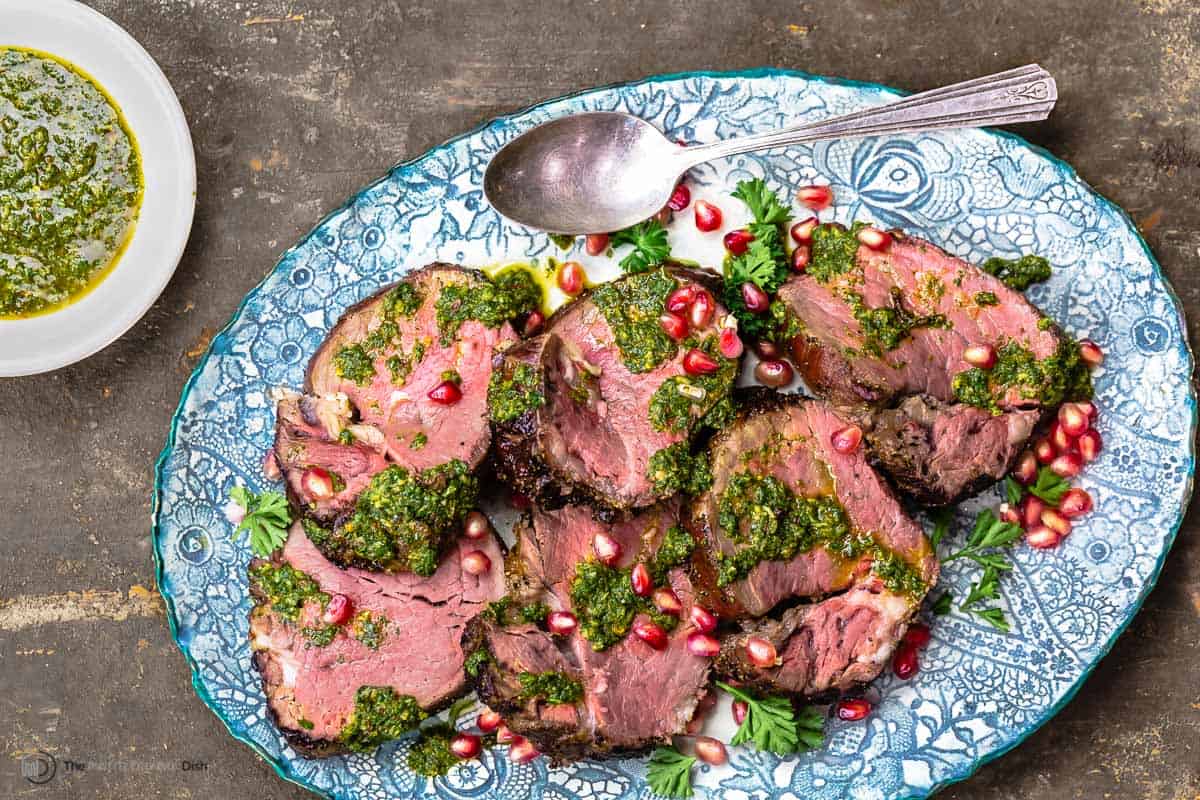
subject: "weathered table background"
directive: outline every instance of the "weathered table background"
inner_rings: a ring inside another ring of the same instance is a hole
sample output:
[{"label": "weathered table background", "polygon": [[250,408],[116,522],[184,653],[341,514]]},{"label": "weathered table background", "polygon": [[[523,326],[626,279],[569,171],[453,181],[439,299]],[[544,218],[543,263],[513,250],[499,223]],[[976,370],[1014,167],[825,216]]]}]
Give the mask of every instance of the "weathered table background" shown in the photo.
[{"label": "weathered table background", "polygon": [[[152,311],[122,339],[82,364],[40,377],[0,381],[0,740],[0,796],[41,798],[290,798],[307,796],[230,737],[192,692],[187,666],[171,639],[154,584],[149,532],[153,465],[184,382],[214,333],[283,251],[330,210],[386,169],[500,113],[579,88],[678,70],[772,65],[922,89],[1036,60],[1059,80],[1061,99],[1053,120],[1020,132],[1074,164],[1085,179],[1131,212],[1184,300],[1194,342],[1200,330],[1200,4],[1193,0],[944,0],[823,0],[811,2],[490,2],[486,0],[299,0],[261,3],[226,0],[102,0],[94,4],[140,39],[172,81],[191,123],[199,169],[198,208],[190,245],[174,279]],[[1141,614],[1067,710],[1021,747],[944,794],[952,798],[1200,798],[1200,518],[1193,508],[1159,584]],[[36,748],[56,755],[59,775],[44,787],[20,779],[17,758]]]}]

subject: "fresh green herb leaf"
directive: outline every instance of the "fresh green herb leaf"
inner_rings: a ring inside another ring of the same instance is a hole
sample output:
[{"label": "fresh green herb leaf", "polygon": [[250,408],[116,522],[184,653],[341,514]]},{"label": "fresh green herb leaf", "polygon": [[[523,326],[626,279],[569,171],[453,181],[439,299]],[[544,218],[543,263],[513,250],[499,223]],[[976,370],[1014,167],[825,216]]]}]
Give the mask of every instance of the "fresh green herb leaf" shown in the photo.
[{"label": "fresh green herb leaf", "polygon": [[998,607],[990,608],[970,608],[969,611],[975,616],[987,622],[1000,631],[1004,633],[1009,633],[1011,629],[1002,609]]},{"label": "fresh green herb leaf", "polygon": [[695,757],[685,756],[673,748],[660,747],[655,750],[648,763],[646,777],[652,791],[661,796],[673,798],[684,798],[691,797],[693,793],[690,777],[690,769],[696,761]]},{"label": "fresh green herb leaf", "polygon": [[757,238],[750,242],[744,255],[729,258],[725,279],[740,287],[743,283],[751,282],[769,292],[779,287],[776,281],[777,262],[769,243]]},{"label": "fresh green herb leaf", "polygon": [[[995,557],[983,552],[1011,544],[1022,536],[1023,532],[1019,525],[999,520],[991,509],[983,509],[977,518],[975,526],[967,542],[966,546],[942,559],[943,563],[966,557],[985,567],[995,564]],[[1007,566],[1002,566],[998,569],[1007,569]]]},{"label": "fresh green herb leaf", "polygon": [[780,202],[776,193],[769,189],[763,179],[753,179],[739,182],[732,195],[746,204],[755,218],[755,222],[762,224],[783,225],[791,220],[790,209]]},{"label": "fresh green herb leaf", "polygon": [[1024,493],[1024,489],[1011,475],[1006,477],[1005,484],[1006,499],[1009,505],[1014,507],[1021,502]]},{"label": "fresh green herb leaf", "polygon": [[773,696],[758,698],[740,689],[718,682],[717,686],[737,699],[746,703],[748,708],[746,718],[731,741],[736,746],[750,741],[757,749],[781,755],[791,754],[820,744],[824,735],[817,736],[824,728],[811,713],[811,709],[807,709],[798,716],[787,698]]},{"label": "fresh green herb leaf", "polygon": [[940,543],[949,532],[954,517],[953,510],[948,508],[942,508],[932,513],[931,517],[934,522],[934,527],[933,531],[930,535],[931,546],[936,550]]},{"label": "fresh green herb leaf", "polygon": [[449,708],[447,719],[447,725],[452,729],[462,713],[474,705],[475,701],[474,697],[466,697],[458,700]]},{"label": "fresh green herb leaf", "polygon": [[1057,507],[1063,496],[1070,488],[1070,484],[1064,479],[1045,466],[1039,468],[1037,479],[1034,484],[1029,487],[1029,492],[1050,504]]},{"label": "fresh green herb leaf", "polygon": [[935,616],[943,616],[947,614],[952,610],[953,600],[952,594],[948,590],[936,599],[930,608]]},{"label": "fresh green herb leaf", "polygon": [[992,567],[987,567],[978,581],[972,584],[968,595],[960,605],[963,610],[967,610],[971,606],[983,600],[993,600],[999,598],[998,584],[1001,571]]},{"label": "fresh green herb leaf", "polygon": [[815,708],[805,707],[798,712],[796,719],[798,736],[805,749],[814,749],[823,745],[825,739],[824,730],[825,716]]},{"label": "fresh green herb leaf", "polygon": [[251,548],[255,555],[266,558],[286,541],[291,518],[286,497],[278,492],[265,492],[260,495],[256,495],[243,486],[236,486],[230,492],[230,498],[245,510],[245,515],[232,535],[235,540],[239,539],[243,531],[249,531]]},{"label": "fresh green herb leaf", "polygon": [[619,263],[622,270],[627,273],[645,272],[652,267],[663,263],[670,258],[670,249],[666,230],[658,220],[650,219],[612,234],[609,241],[613,247],[626,244],[633,245],[633,250],[623,257]]}]

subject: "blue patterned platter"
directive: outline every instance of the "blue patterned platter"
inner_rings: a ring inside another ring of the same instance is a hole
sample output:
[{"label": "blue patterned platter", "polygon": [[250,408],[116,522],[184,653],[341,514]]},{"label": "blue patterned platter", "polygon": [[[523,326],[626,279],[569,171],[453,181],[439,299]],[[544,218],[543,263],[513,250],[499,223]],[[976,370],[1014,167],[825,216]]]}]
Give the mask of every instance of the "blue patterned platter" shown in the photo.
[{"label": "blue patterned platter", "polygon": [[[1133,617],[1155,581],[1183,516],[1193,481],[1196,402],[1190,383],[1192,360],[1177,299],[1126,214],[1091,190],[1068,165],[1006,133],[962,131],[918,136],[830,143],[710,164],[693,173],[694,197],[720,198],[729,222],[739,222],[729,192],[739,179],[761,175],[780,192],[819,179],[831,181],[838,201],[829,219],[863,219],[906,229],[977,263],[987,256],[1037,252],[1058,267],[1050,281],[1031,290],[1031,300],[1076,335],[1096,339],[1108,356],[1096,379],[1105,451],[1079,480],[1098,506],[1055,551],[1016,548],[1014,572],[1002,581],[1002,602],[1014,627],[1007,636],[958,613],[939,619],[917,678],[903,683],[888,675],[875,683],[882,700],[866,721],[828,724],[825,747],[792,759],[736,749],[728,766],[695,775],[699,798],[917,798],[958,780],[1020,743],[1067,702]],[[273,386],[300,386],[305,363],[344,309],[410,269],[436,259],[476,266],[561,254],[546,237],[503,221],[486,203],[479,186],[490,155],[519,133],[554,116],[586,110],[623,110],[651,120],[674,139],[708,141],[814,120],[884,102],[896,94],[887,88],[772,70],[737,73],[693,73],[588,91],[501,118],[396,168],[323,221],[247,297],[188,382],[158,466],[154,537],[159,583],[177,642],[191,664],[196,691],[236,736],[273,764],[281,776],[332,798],[538,798],[572,800],[649,797],[642,759],[548,767],[544,759],[515,766],[497,749],[435,781],[412,774],[405,765],[407,740],[386,745],[373,754],[308,761],[289,748],[269,719],[248,645],[247,545],[233,542],[222,509],[233,485],[269,488],[259,466],[273,436]],[[684,229],[671,233],[676,253],[716,265],[721,249]],[[971,580],[955,561],[943,572],[942,581],[961,592]],[[960,521],[998,498],[994,491],[961,509]],[[572,252],[596,278],[612,265]]]}]

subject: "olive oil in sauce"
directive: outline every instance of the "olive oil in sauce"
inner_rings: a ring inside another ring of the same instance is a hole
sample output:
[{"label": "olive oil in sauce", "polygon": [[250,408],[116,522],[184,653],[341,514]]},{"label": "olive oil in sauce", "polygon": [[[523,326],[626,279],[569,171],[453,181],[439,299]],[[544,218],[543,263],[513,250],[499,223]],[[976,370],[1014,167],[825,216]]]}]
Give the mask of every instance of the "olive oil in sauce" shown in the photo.
[{"label": "olive oil in sauce", "polygon": [[0,319],[29,317],[54,311],[76,300],[101,281],[110,272],[130,240],[142,202],[144,182],[139,151],[133,135],[116,104],[92,78],[70,64],[44,52],[0,46]]}]

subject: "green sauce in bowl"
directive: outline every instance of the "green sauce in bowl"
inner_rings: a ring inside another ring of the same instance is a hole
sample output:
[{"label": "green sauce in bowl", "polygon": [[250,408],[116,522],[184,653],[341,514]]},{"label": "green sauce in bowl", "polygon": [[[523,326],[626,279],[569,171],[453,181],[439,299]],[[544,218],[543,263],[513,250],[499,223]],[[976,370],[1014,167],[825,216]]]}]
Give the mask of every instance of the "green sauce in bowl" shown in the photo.
[{"label": "green sauce in bowl", "polygon": [[43,52],[0,46],[0,318],[24,318],[57,310],[82,296],[109,274],[131,237],[142,201],[144,183],[139,152],[135,139],[115,102],[92,78],[74,66]]}]

